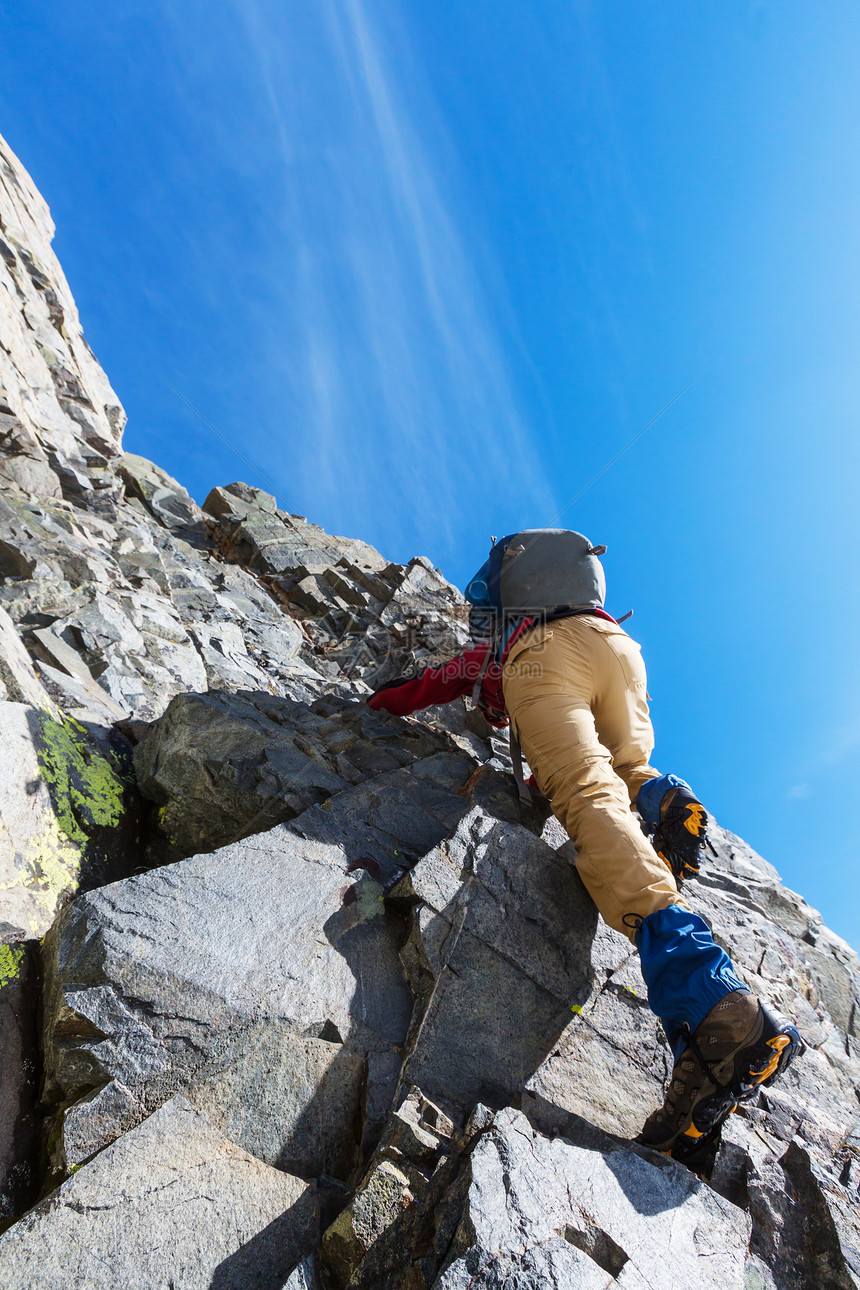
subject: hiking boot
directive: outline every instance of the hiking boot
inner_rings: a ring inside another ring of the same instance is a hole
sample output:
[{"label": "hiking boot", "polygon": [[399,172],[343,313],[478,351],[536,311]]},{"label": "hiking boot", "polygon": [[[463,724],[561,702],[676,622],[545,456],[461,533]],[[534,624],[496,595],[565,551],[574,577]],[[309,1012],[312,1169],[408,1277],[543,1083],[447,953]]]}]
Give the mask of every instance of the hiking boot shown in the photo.
[{"label": "hiking boot", "polygon": [[664,1104],[649,1117],[637,1141],[689,1164],[694,1154],[706,1159],[712,1146],[711,1166],[724,1120],[736,1109],[738,1103],[750,1100],[761,1086],[770,1085],[805,1048],[798,1030],[751,994],[740,990],[731,992],[714,1006],[689,1040],[675,1066]]},{"label": "hiking boot", "polygon": [[660,805],[660,821],[651,841],[659,856],[671,870],[678,884],[688,877],[699,872],[701,855],[704,849],[708,818],[706,810],[686,786],[676,786],[666,793]]}]

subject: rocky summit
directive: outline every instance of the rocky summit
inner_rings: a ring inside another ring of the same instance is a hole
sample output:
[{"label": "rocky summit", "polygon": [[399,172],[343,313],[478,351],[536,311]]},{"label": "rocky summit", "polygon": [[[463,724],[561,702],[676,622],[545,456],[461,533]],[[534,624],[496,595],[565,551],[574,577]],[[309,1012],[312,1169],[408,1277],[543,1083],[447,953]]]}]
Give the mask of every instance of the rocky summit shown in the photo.
[{"label": "rocky summit", "polygon": [[132,1290],[605,1290],[793,1290],[860,1286],[860,971],[856,954],[741,840],[713,826],[711,861],[686,889],[747,982],[799,1025],[809,1049],[780,1082],[731,1117],[709,1180],[630,1142],[663,1094],[672,1061],[629,942],[604,926],[577,875],[573,846],[545,806],[520,807],[503,739],[460,702],[406,720],[370,711],[364,701],[372,686],[460,651],[468,640],[463,598],[425,557],[395,565],[362,541],[332,536],[245,482],[214,488],[201,507],[157,465],[122,450],[123,410],[87,345],[52,243],[50,213],[20,163],[0,140],[0,1285],[6,1290],[76,1286]]}]

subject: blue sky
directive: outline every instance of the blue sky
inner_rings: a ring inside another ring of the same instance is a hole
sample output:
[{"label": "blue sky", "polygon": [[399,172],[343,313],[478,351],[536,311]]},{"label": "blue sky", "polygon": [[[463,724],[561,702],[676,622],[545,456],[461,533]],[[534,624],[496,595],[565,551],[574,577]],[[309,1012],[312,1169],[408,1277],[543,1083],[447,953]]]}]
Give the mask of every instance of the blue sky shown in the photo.
[{"label": "blue sky", "polygon": [[858,457],[860,11],[854,3],[681,2],[457,0],[231,0],[211,3],[128,0],[108,10],[88,0],[0,0],[0,127],[48,199],[58,226],[56,244],[91,342],[130,414],[126,446],[158,461],[202,500],[210,486],[237,478],[262,483],[167,385],[177,386],[272,482],[282,505],[339,532],[364,537],[396,560],[426,553],[460,586],[484,557],[490,534],[546,524],[688,381],[692,388],[567,512],[563,521],[606,545],[610,611],[636,611],[630,627],[645,649],[657,736],[656,765],[686,775],[723,824],[747,838],[853,945],[860,945],[860,885],[854,805],[860,768],[860,681],[858,677]]}]

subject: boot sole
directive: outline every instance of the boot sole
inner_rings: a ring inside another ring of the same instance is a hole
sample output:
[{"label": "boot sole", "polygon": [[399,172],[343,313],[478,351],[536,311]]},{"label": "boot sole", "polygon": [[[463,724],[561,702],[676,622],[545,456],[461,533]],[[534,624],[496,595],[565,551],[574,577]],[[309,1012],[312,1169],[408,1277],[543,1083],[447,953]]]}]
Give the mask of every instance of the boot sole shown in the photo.
[{"label": "boot sole", "polygon": [[[767,1039],[744,1045],[734,1059],[734,1078],[726,1090],[703,1099],[693,1107],[693,1119],[688,1129],[679,1134],[666,1154],[683,1162],[693,1153],[700,1154],[707,1145],[720,1136],[725,1120],[737,1110],[739,1104],[750,1101],[760,1088],[773,1084],[785,1071],[795,1058],[802,1055],[806,1046],[797,1028],[777,1016],[761,1003],[761,1031],[763,1035],[765,1019],[778,1032]],[[741,1071],[736,1070],[739,1060],[742,1067]]]}]

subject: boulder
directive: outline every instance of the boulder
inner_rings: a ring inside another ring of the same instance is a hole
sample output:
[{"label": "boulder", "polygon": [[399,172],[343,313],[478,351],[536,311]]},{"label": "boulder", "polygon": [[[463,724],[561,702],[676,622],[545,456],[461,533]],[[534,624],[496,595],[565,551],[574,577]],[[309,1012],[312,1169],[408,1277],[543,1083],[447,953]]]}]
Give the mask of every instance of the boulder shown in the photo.
[{"label": "boulder", "polygon": [[408,1040],[403,1082],[417,1085],[448,1112],[461,1119],[478,1100],[498,1107],[519,1094],[534,1073],[555,1050],[573,1017],[589,1007],[612,971],[630,955],[629,944],[620,937],[613,944],[597,937],[597,912],[570,862],[522,826],[502,823],[476,807],[460,822],[452,838],[425,856],[392,890],[392,898],[411,907],[413,925],[402,957],[421,1008]]},{"label": "boulder", "polygon": [[593,1130],[587,1146],[541,1136],[515,1109],[502,1109],[472,1151],[468,1168],[468,1188],[447,1266],[434,1283],[435,1290],[498,1290],[515,1284],[519,1290],[604,1290],[608,1286],[659,1286],[661,1290],[744,1290],[750,1218],[674,1162],[656,1157],[648,1161]]},{"label": "boulder", "polygon": [[376,713],[356,701],[328,698],[309,704],[263,693],[178,695],[133,754],[141,792],[159,805],[158,828],[179,855],[217,848],[236,838],[266,829],[328,799],[345,788],[445,749],[445,737],[419,725]]},{"label": "boulder", "polygon": [[138,800],[120,742],[99,746],[75,722],[54,720],[48,713],[24,704],[0,702],[0,805],[4,827],[0,840],[0,943],[39,937],[49,928],[59,907],[80,886],[90,886],[128,872],[137,864]]},{"label": "boulder", "polygon": [[[365,1135],[377,1135],[390,1104],[412,1007],[396,949],[403,931],[382,904],[382,887],[368,878],[353,880],[342,848],[304,840],[282,827],[229,847],[130,878],[82,896],[57,919],[44,944],[46,1093],[65,1108],[110,1083],[110,1104],[121,1107],[124,1128],[180,1090],[205,1109],[218,1106],[219,1122],[272,1160],[287,1160],[295,1171],[312,1175],[318,1167],[345,1171],[361,1126],[355,1124],[365,1061],[368,1067]],[[66,1113],[74,1159],[84,1159],[104,1143],[113,1115],[104,1115],[104,1093]]]},{"label": "boulder", "polygon": [[90,1290],[172,1290],[247,1290],[248,1286],[280,1288],[298,1259],[312,1250],[317,1240],[318,1210],[313,1186],[260,1162],[225,1139],[182,1098],[176,1097],[77,1171],[0,1238],[0,1281],[6,1290],[65,1290],[69,1286],[86,1286]]}]

